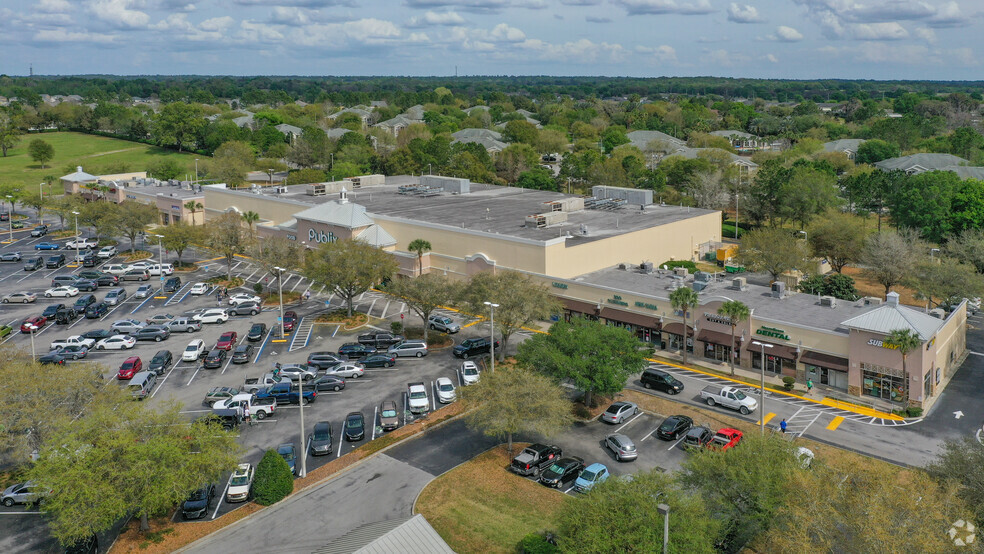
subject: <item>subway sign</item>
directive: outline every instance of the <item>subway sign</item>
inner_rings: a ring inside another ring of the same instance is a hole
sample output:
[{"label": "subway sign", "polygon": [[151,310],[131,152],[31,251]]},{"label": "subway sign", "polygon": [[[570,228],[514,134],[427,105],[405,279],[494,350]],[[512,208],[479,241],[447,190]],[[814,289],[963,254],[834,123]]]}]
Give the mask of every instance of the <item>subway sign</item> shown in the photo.
[{"label": "subway sign", "polygon": [[897,350],[899,345],[891,344],[882,340],[876,339],[869,339],[867,343],[869,345],[883,348],[888,349]]}]

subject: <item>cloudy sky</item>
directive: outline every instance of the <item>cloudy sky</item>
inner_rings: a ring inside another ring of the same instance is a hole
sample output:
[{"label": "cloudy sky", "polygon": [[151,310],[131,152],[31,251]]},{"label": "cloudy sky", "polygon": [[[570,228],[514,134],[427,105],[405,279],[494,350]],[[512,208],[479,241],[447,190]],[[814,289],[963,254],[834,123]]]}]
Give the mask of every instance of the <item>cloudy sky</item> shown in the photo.
[{"label": "cloudy sky", "polygon": [[984,0],[599,0],[193,0],[0,0],[0,73],[23,76],[32,62],[36,74],[86,74],[454,75],[496,75],[719,76],[775,78],[972,79],[982,78]]}]

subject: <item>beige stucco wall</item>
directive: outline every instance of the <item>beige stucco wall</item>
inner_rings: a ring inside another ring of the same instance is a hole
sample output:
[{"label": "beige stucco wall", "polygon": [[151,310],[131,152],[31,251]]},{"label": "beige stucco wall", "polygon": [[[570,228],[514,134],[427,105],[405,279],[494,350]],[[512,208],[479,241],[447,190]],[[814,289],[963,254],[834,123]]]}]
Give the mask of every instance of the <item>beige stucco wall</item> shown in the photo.
[{"label": "beige stucco wall", "polygon": [[259,214],[263,218],[269,220],[278,225],[283,223],[293,218],[294,214],[309,208],[310,204],[287,199],[271,199],[265,195],[258,195],[250,192],[216,188],[212,186],[206,186],[202,189],[204,193],[205,217],[207,221],[235,207],[239,212],[253,211]]}]

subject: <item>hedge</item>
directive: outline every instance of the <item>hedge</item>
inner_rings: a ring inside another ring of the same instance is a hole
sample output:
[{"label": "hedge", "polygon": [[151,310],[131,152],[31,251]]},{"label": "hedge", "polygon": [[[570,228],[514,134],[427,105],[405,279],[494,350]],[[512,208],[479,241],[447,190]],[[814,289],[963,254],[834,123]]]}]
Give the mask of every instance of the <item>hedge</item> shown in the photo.
[{"label": "hedge", "polygon": [[[722,238],[736,238],[736,230],[733,225],[724,224],[722,227]],[[740,238],[747,231],[743,228],[739,228],[737,233],[737,237]]]},{"label": "hedge", "polygon": [[676,261],[667,261],[659,265],[658,268],[663,268],[664,266],[668,269],[672,270],[678,267],[683,267],[687,268],[690,273],[695,273],[698,269],[695,263],[691,261],[687,260],[678,260]]},{"label": "hedge", "polygon": [[261,505],[271,505],[281,500],[293,492],[294,482],[292,473],[286,461],[275,450],[268,450],[258,465],[256,470],[253,491],[256,502]]}]

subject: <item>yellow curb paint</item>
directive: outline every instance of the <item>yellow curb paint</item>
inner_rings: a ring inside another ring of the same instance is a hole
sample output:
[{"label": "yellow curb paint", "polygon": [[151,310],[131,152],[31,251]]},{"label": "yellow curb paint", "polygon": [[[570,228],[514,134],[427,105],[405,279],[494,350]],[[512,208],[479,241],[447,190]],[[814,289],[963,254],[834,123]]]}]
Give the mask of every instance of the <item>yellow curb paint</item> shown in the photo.
[{"label": "yellow curb paint", "polygon": [[[797,395],[776,389],[767,387],[770,392],[805,401],[827,406],[836,407],[842,410],[883,419],[897,421],[904,421],[903,417],[863,407],[848,403],[825,398],[821,400],[817,400],[803,396]],[[663,364],[678,368],[729,381],[745,386],[756,386],[747,382],[729,378],[729,377],[665,361],[648,358],[646,359],[652,363]]]},{"label": "yellow curb paint", "polygon": [[829,430],[836,430],[842,422],[843,422],[845,418],[840,416],[836,416],[832,421],[832,422],[825,427]]},{"label": "yellow curb paint", "polygon": [[274,339],[270,341],[274,343],[284,343],[288,341],[285,339]]},{"label": "yellow curb paint", "polygon": [[485,321],[480,319],[469,323],[461,327],[463,328],[467,328],[482,322]]},{"label": "yellow curb paint", "polygon": [[202,260],[194,263],[198,264],[216,261],[225,259],[224,256],[221,256],[213,258],[204,260]]},{"label": "yellow curb paint", "polygon": [[[764,419],[764,424],[768,424],[771,419],[775,417],[775,415],[777,414],[769,412],[771,413],[767,413]],[[762,425],[763,423],[760,419],[757,423],[757,425]]]},{"label": "yellow curb paint", "polygon": [[165,296],[155,296],[154,299],[166,299],[169,297]]}]

